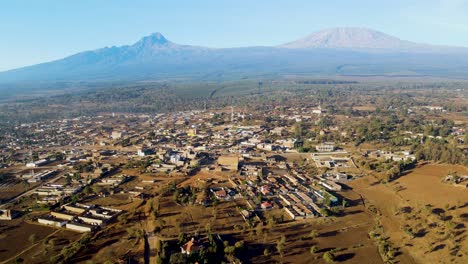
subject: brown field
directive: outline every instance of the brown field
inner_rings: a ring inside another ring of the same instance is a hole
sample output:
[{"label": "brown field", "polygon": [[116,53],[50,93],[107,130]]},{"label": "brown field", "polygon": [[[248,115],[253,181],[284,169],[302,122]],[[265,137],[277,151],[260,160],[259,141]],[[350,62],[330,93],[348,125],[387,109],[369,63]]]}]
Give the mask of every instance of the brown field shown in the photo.
[{"label": "brown field", "polygon": [[35,244],[35,246],[24,252],[20,255],[18,257],[24,260],[24,263],[48,263],[50,260],[50,258],[56,255],[65,247],[77,240],[83,235],[79,233],[62,229],[57,231],[52,235],[45,239]]},{"label": "brown field", "polygon": [[177,204],[173,201],[171,196],[161,198],[160,203],[160,215],[159,219],[163,221],[161,235],[162,237],[171,238],[176,238],[180,232],[193,235],[196,232],[204,232],[208,225],[214,233],[223,233],[231,231],[236,226],[244,225],[245,222],[237,209],[237,205],[245,207],[244,201],[235,201],[221,202],[215,207],[206,207],[199,205],[194,205],[182,206]]},{"label": "brown field", "polygon": [[[366,210],[360,202],[360,196],[351,190],[343,193],[353,206],[345,209],[345,217],[319,218],[297,221],[291,221],[285,216],[286,222],[269,226],[266,220],[270,214],[278,217],[284,213],[278,209],[263,213],[263,222],[254,221],[254,227],[249,227],[238,212],[237,206],[245,207],[242,201],[234,201],[220,202],[216,207],[216,217],[213,212],[214,206],[206,207],[198,205],[181,206],[172,201],[172,196],[165,196],[160,198],[159,203],[161,208],[157,223],[162,223],[161,238],[168,240],[175,240],[180,232],[190,235],[196,232],[204,234],[208,225],[213,233],[221,234],[225,238],[232,238],[236,241],[244,240],[249,250],[249,258],[252,263],[270,263],[278,261],[285,263],[325,263],[322,257],[323,252],[336,248],[338,260],[353,263],[382,263],[374,241],[368,237],[368,233],[373,227],[375,223],[374,216]],[[275,247],[283,234],[286,238],[286,241],[283,258],[276,252]],[[317,238],[312,239],[308,237],[311,230],[315,230],[319,234]],[[268,258],[262,255],[266,246],[273,253]],[[312,254],[308,251],[312,245],[318,246],[319,252]]]},{"label": "brown field", "polygon": [[[341,217],[321,218],[317,218],[298,221],[292,221],[269,228],[265,228],[259,236],[257,231],[253,234],[249,233],[242,236],[255,253],[252,258],[252,263],[270,263],[274,262],[293,263],[326,263],[322,258],[323,253],[333,249],[337,250],[336,256],[338,262],[355,263],[383,263],[378,252],[373,240],[368,237],[368,233],[373,227],[375,223],[374,216],[366,210],[364,206],[360,203],[360,198],[358,194],[352,191],[348,191],[341,193],[354,205],[345,209],[345,215]],[[286,236],[286,241],[283,258],[278,254],[275,249],[277,241],[279,241],[282,235]],[[262,255],[265,247],[263,243],[269,246],[272,256],[266,257]],[[308,236],[313,229],[319,234],[316,238],[312,239]],[[317,246],[319,250],[314,255],[309,252],[311,246]]]},{"label": "brown field", "polygon": [[[2,200],[6,200],[14,197],[26,191],[39,185],[41,183],[25,183],[18,179],[12,175],[6,180],[6,181],[0,184],[0,201]],[[11,172],[11,170],[2,170],[4,171],[0,171],[2,173],[7,173],[7,174]],[[25,174],[28,172],[23,172],[20,174]]]},{"label": "brown field", "polygon": [[[190,237],[197,233],[203,237],[207,229],[216,234],[220,234],[224,239],[235,241],[243,240],[248,250],[248,258],[251,263],[326,263],[322,257],[324,252],[334,249],[338,262],[353,263],[383,263],[375,240],[369,237],[369,233],[379,225],[383,226],[383,234],[388,237],[397,250],[396,259],[397,263],[466,263],[468,244],[465,239],[466,223],[468,216],[468,190],[443,183],[441,179],[450,171],[457,171],[461,174],[468,174],[467,168],[459,166],[439,165],[424,165],[388,184],[380,184],[374,176],[366,176],[349,182],[351,189],[338,193],[349,201],[350,206],[345,208],[343,216],[292,221],[278,208],[260,214],[261,218],[254,221],[250,228],[239,213],[237,207],[247,207],[243,200],[220,201],[216,206],[182,205],[174,202],[171,192],[164,194],[163,190],[172,180],[177,180],[179,186],[196,186],[200,181],[211,178],[219,181],[214,186],[229,186],[229,182],[222,182],[230,172],[209,172],[203,171],[192,177],[182,177],[146,175],[144,177],[157,179],[156,183],[145,189],[145,193],[154,193],[155,197],[146,201],[138,200],[131,202],[126,194],[114,194],[107,197],[94,198],[89,202],[124,209],[128,212],[129,218],[127,223],[112,222],[104,229],[95,234],[92,242],[87,249],[82,250],[71,260],[75,263],[85,263],[88,259],[100,264],[108,260],[116,261],[127,256],[142,262],[155,255],[154,248],[146,255],[144,239],[128,237],[129,228],[142,229],[151,233],[157,226],[161,229],[151,241],[157,237],[170,242],[174,245],[170,252],[179,250],[176,241],[179,233],[184,233]],[[46,246],[43,239],[54,232],[52,238],[60,239],[57,244],[65,246],[79,238],[78,234],[27,223],[18,220],[11,222],[1,222],[0,259],[6,259],[17,255],[29,263],[38,263],[45,262],[59,250],[59,246],[48,246],[48,251],[44,253]],[[286,239],[283,257],[276,251],[276,245],[283,235]],[[142,184],[138,178],[121,186],[122,189],[129,189]],[[270,215],[277,217],[283,216],[286,222],[274,224],[267,223]],[[22,241],[23,248],[16,248],[5,242],[10,239]],[[39,241],[34,245],[27,240],[31,232],[37,233]],[[158,205],[158,217],[153,217],[149,212],[150,204]],[[270,257],[263,256],[264,248],[270,249]],[[308,236],[312,230],[316,231],[318,237],[312,238]],[[310,253],[311,245],[318,248],[317,253]],[[377,213],[371,211],[371,207],[377,208]],[[28,250],[20,254],[24,249]]]},{"label": "brown field", "polygon": [[229,172],[208,171],[201,171],[189,178],[184,178],[184,179],[180,184],[180,186],[187,186],[198,187],[203,186],[204,182],[205,182],[211,179],[214,180],[223,181],[227,180],[228,175],[233,174]]},{"label": "brown field", "polygon": [[57,231],[57,229],[45,226],[30,223],[23,221],[25,220],[18,219],[11,221],[0,221],[0,260],[3,261],[7,260],[19,254],[23,251],[35,245],[28,239],[32,234],[36,234],[36,242],[38,243],[46,237]]},{"label": "brown field", "polygon": [[372,105],[365,105],[361,106],[353,106],[352,109],[356,111],[375,111],[376,109],[376,107]]},{"label": "brown field", "polygon": [[18,195],[19,194],[28,190],[30,187],[26,185],[23,183],[15,181],[12,181],[0,187],[0,200],[6,199],[4,200],[6,200]]},{"label": "brown field", "polygon": [[445,184],[441,180],[450,171],[456,171],[467,174],[467,169],[461,166],[443,165],[424,165],[386,185],[375,183],[369,177],[357,180],[351,184],[354,190],[364,196],[367,206],[374,205],[381,213],[380,219],[386,234],[394,244],[399,246],[403,254],[397,257],[400,263],[466,263],[468,259],[468,244],[465,238],[466,224],[468,213],[468,189]]},{"label": "brown field", "polygon": [[100,197],[95,199],[87,200],[85,201],[92,204],[95,204],[101,206],[110,207],[118,209],[135,207],[131,205],[134,204],[134,203],[136,199],[132,199],[130,195],[128,194],[114,194],[107,197]]}]

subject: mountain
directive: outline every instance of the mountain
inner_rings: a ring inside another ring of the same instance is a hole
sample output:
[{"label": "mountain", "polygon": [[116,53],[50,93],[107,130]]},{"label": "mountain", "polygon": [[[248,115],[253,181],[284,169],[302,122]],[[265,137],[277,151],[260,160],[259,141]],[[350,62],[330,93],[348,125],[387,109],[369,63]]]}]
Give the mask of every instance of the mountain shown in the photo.
[{"label": "mountain", "polygon": [[331,28],[316,32],[298,40],[282,45],[279,47],[288,48],[299,48],[303,49],[318,48],[331,48],[354,49],[371,49],[394,50],[421,48],[427,48],[428,45],[414,43],[409,41],[401,40],[398,38],[374,30],[363,28]]},{"label": "mountain", "polygon": [[219,49],[177,44],[167,39],[160,33],[155,33],[145,37],[131,45],[108,47],[91,51],[82,52],[63,59],[4,72],[0,72],[0,88],[8,89],[17,87],[18,83],[26,83],[33,86],[39,83],[113,81],[111,82],[151,80],[190,79],[215,80],[287,75],[296,74],[315,76],[335,76],[339,75],[352,76],[429,76],[459,78],[468,78],[468,49],[428,45],[402,40],[377,31],[361,28],[335,28],[317,32],[299,40],[274,47],[261,47],[227,48]]}]

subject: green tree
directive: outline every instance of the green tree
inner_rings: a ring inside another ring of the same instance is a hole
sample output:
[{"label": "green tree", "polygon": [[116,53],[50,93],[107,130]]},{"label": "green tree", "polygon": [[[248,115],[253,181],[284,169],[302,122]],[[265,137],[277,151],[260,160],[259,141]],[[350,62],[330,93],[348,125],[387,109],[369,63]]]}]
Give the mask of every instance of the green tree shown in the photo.
[{"label": "green tree", "polygon": [[331,263],[335,261],[335,256],[333,252],[332,251],[328,251],[323,254],[323,258],[327,263]]},{"label": "green tree", "polygon": [[315,246],[311,246],[310,251],[311,254],[315,254],[318,250],[318,247],[314,245]]}]

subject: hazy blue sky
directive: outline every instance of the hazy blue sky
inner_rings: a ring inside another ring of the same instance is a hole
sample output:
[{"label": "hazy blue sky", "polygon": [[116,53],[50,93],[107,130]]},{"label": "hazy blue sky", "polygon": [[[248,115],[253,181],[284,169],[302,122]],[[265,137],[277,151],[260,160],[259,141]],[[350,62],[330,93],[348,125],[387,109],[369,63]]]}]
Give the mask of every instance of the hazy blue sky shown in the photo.
[{"label": "hazy blue sky", "polygon": [[262,45],[275,45],[294,40],[321,29],[340,26],[356,26],[372,28],[405,39],[424,43],[468,46],[468,0],[325,0],[165,0],[0,0],[0,71],[60,58],[81,51],[115,45],[132,44],[140,38],[153,32],[160,32],[169,39],[177,43],[200,45],[214,47],[228,47]]}]

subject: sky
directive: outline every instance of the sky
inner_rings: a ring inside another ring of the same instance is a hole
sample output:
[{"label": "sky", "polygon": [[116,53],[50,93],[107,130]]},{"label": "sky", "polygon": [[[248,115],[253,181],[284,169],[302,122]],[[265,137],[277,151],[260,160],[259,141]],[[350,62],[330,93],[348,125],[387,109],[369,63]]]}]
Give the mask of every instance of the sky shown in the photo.
[{"label": "sky", "polygon": [[364,27],[374,29],[404,39],[422,43],[461,46],[468,46],[468,0],[329,0],[325,1],[317,0],[0,0],[0,71],[7,70],[62,58],[78,52],[110,46],[117,46],[131,44],[154,32],[160,32],[168,39],[176,43],[214,47],[230,47],[276,45],[289,42],[325,28],[340,27]]}]

